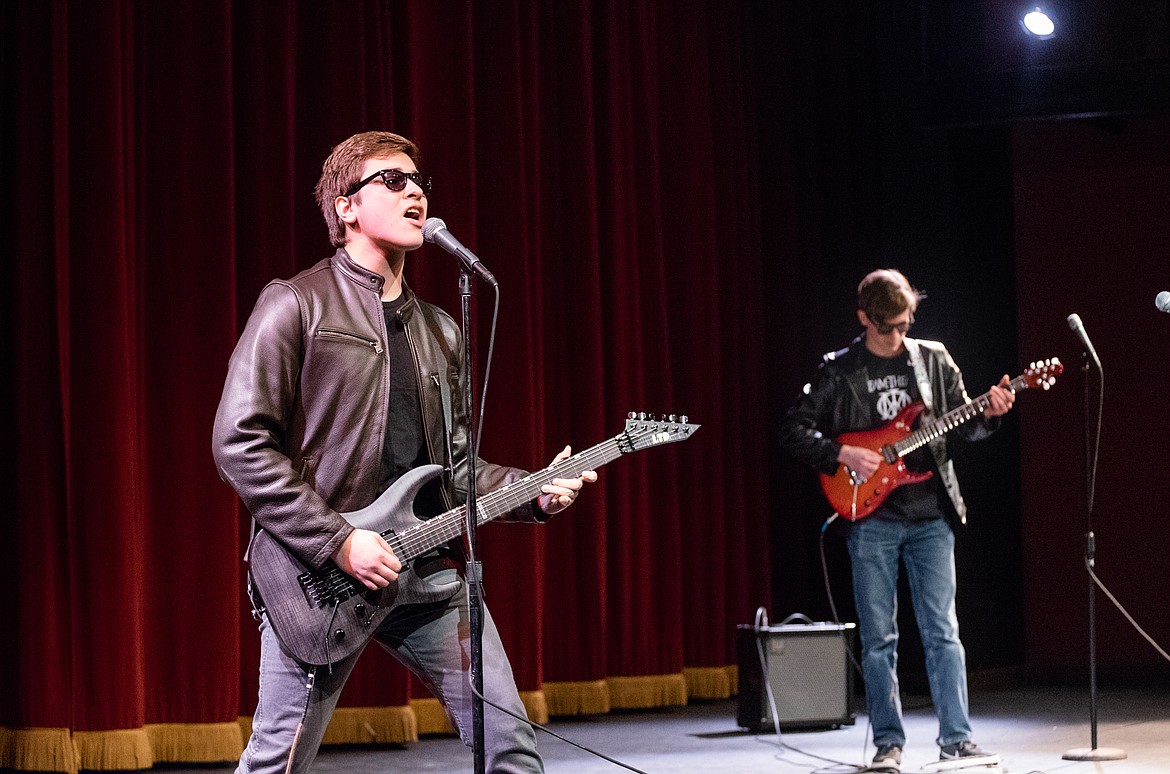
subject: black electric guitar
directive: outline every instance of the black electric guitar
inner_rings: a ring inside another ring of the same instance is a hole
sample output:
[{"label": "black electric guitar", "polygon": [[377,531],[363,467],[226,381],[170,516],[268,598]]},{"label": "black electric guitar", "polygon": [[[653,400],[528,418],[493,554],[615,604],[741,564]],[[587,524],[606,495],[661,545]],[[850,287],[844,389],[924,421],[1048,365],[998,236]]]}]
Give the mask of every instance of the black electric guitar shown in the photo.
[{"label": "black electric guitar", "polygon": [[[417,519],[413,513],[413,502],[421,487],[443,471],[440,465],[424,465],[407,472],[366,509],[341,514],[357,528],[379,532],[405,567],[397,580],[384,589],[372,591],[330,561],[317,571],[302,563],[265,530],[257,533],[250,549],[251,579],[263,602],[269,621],[282,644],[295,658],[309,665],[333,664],[358,650],[396,606],[448,598],[456,589],[455,583],[434,586],[409,569],[409,562],[464,533],[466,525],[466,505],[455,508],[426,521]],[[597,469],[624,454],[687,439],[700,427],[683,416],[659,420],[644,414],[631,414],[621,434],[477,499],[478,524],[484,524],[541,495],[541,487],[557,478],[575,478],[585,471]]]}]

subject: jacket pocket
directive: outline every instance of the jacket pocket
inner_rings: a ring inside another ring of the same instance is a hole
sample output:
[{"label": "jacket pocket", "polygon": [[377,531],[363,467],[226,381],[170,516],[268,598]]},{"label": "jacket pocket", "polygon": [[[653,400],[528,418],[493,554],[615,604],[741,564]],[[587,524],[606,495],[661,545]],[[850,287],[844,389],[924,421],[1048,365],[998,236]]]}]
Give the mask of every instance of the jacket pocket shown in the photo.
[{"label": "jacket pocket", "polygon": [[321,327],[315,331],[314,336],[321,340],[335,341],[365,347],[377,354],[382,354],[383,348],[381,341],[358,334],[338,329]]}]

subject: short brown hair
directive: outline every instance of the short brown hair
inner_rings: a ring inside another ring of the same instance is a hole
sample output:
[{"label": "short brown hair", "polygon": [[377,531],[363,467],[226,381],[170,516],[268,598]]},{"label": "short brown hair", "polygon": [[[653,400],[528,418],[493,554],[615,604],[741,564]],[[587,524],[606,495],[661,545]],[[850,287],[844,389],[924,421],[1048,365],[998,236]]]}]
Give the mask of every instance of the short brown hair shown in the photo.
[{"label": "short brown hair", "polygon": [[346,240],[346,227],[336,213],[334,202],[360,180],[362,169],[367,160],[402,153],[408,156],[417,165],[419,161],[419,151],[415,143],[400,135],[384,131],[372,131],[356,134],[334,147],[323,165],[321,175],[315,189],[315,197],[328,227],[332,245],[343,246]]},{"label": "short brown hair", "polygon": [[871,320],[876,323],[883,323],[909,309],[913,315],[919,303],[926,295],[913,287],[908,280],[900,271],[893,269],[880,269],[871,272],[864,277],[858,287],[858,307]]}]

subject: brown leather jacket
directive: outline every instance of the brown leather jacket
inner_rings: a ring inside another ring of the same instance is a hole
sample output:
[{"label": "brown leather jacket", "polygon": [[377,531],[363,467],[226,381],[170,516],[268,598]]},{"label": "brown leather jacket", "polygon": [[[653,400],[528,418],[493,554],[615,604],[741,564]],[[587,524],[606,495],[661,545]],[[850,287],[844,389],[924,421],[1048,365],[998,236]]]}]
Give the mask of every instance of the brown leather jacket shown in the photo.
[{"label": "brown leather jacket", "polygon": [[[380,296],[384,279],[356,264],[343,248],[289,280],[274,280],[263,289],[232,356],[213,431],[213,455],[222,478],[234,487],[257,523],[309,566],[321,567],[354,529],[339,513],[363,508],[376,498],[387,418],[389,377],[385,322]],[[447,465],[448,455],[441,384],[449,386],[452,410],[450,456],[455,460],[454,479],[444,475],[443,495],[448,507],[464,502],[466,494],[467,426],[460,389],[464,377],[462,339],[458,326],[446,312],[419,300],[403,285],[408,300],[399,310],[416,367],[426,444],[431,462]],[[477,462],[477,492],[489,492],[525,475],[522,470]],[[544,514],[529,504],[508,515],[511,520],[535,521]]]}]

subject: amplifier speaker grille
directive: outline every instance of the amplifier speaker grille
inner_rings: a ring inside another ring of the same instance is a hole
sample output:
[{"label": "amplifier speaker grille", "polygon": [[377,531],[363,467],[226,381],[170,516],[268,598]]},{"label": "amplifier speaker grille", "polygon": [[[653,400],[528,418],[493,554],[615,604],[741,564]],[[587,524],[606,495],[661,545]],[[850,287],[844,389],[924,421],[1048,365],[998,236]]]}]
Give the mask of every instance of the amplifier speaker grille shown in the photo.
[{"label": "amplifier speaker grille", "polygon": [[[781,728],[831,728],[854,723],[852,673],[849,659],[855,624],[812,623],[761,627],[742,625],[737,628],[737,649],[739,664],[739,694],[737,725],[759,732],[772,730],[774,724],[763,675],[771,686]],[[761,668],[758,645],[763,647],[766,665]]]}]

